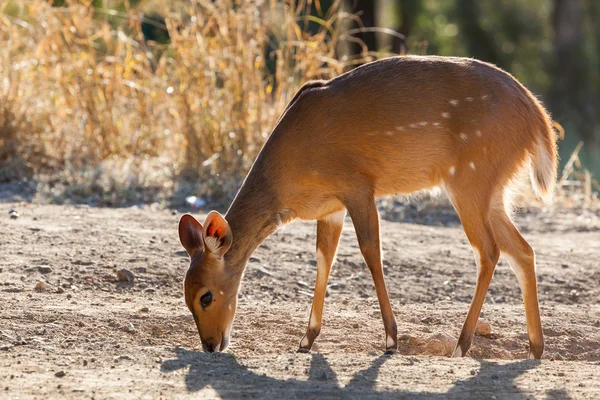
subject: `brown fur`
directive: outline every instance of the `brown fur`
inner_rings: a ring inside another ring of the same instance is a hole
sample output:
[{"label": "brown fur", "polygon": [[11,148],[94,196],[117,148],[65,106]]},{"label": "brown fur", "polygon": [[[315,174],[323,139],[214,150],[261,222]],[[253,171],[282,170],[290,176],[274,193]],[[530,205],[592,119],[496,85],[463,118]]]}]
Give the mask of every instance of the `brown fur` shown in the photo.
[{"label": "brown fur", "polygon": [[[225,217],[233,235],[231,249],[225,253],[223,270],[197,268],[202,259],[192,263],[194,281],[215,280],[215,274],[224,277],[222,290],[229,296],[236,296],[246,262],[256,247],[281,224],[297,218],[319,221],[318,243],[325,243],[326,260],[332,260],[340,233],[327,227],[326,216],[346,209],[352,218],[362,253],[373,277],[385,327],[387,350],[396,350],[396,326],[382,274],[378,215],[374,199],[389,194],[407,194],[440,186],[445,188],[460,217],[467,236],[479,258],[480,265],[475,295],[454,355],[464,355],[469,348],[476,323],[497,261],[501,252],[512,260],[523,289],[532,356],[539,358],[544,347],[539,315],[533,251],[510,221],[504,198],[518,173],[532,163],[532,180],[540,196],[551,194],[556,177],[556,145],[550,117],[533,95],[510,75],[494,66],[473,59],[411,56],[390,58],[367,64],[327,82],[308,83],[297,93],[276,125]],[[309,327],[306,336],[311,344],[318,333],[329,265],[317,279],[313,308],[319,326]]]}]

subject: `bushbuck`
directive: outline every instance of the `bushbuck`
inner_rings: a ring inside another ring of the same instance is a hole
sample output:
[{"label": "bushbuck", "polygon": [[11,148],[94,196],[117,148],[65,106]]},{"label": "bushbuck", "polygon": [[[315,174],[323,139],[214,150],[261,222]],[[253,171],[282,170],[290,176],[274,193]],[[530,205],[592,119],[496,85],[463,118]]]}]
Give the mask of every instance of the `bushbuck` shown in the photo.
[{"label": "bushbuck", "polygon": [[317,220],[316,248],[317,270],[313,301],[307,330],[300,342],[299,351],[309,351],[321,328],[323,306],[328,279],[347,211],[353,223],[361,253],[372,275],[385,330],[385,350],[391,353],[397,351],[397,326],[386,288],[382,266],[379,216],[375,199],[383,195],[408,194],[437,187],[444,189],[457,212],[475,255],[477,276],[475,292],[453,356],[464,356],[470,347],[475,328],[495,267],[501,254],[509,261],[522,291],[529,342],[529,357],[540,359],[544,346],[537,294],[535,253],[511,221],[511,195],[520,172],[529,170],[532,185],[538,197],[551,198],[556,179],[557,147],[551,118],[532,93],[506,72],[492,65],[472,59],[429,56],[400,56],[368,63],[328,81],[307,82],[295,95],[277,122],[225,216],[211,210],[203,225],[190,215],[183,215],[179,225],[180,240],[192,260],[184,282],[185,301],[194,318],[205,352],[222,351],[228,346],[241,279],[248,260],[256,248],[280,226],[295,219]]}]

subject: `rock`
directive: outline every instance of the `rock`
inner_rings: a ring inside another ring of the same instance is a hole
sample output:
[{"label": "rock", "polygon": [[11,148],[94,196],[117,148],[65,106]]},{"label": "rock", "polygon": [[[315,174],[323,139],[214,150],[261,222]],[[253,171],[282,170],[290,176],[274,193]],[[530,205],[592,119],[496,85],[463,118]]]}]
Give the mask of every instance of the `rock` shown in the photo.
[{"label": "rock", "polygon": [[3,344],[5,345],[0,345],[0,351],[7,351],[14,346],[11,344]]},{"label": "rock", "polygon": [[443,342],[437,339],[431,339],[427,342],[425,350],[427,354],[437,356],[442,356],[446,354],[446,352],[445,347]]},{"label": "rock", "polygon": [[140,311],[140,312],[147,313],[149,312],[149,308],[147,307],[143,307]]},{"label": "rock", "polygon": [[53,272],[52,268],[46,265],[43,265],[38,267],[38,271],[42,274],[48,274]]},{"label": "rock", "polygon": [[483,320],[479,320],[476,325],[475,334],[481,336],[489,336],[491,333],[491,326],[487,321]]},{"label": "rock", "polygon": [[62,371],[59,371],[55,373],[55,376],[59,378],[61,378],[65,376],[66,376],[66,372]]},{"label": "rock", "polygon": [[136,331],[135,326],[131,323],[127,323],[126,325],[121,328],[124,332],[131,333],[135,333]]},{"label": "rock", "polygon": [[442,333],[437,333],[430,336],[427,340],[426,348],[426,352],[431,355],[450,355],[453,351],[457,343],[457,339],[449,335]]},{"label": "rock", "polygon": [[553,354],[552,359],[553,360],[557,361],[561,361],[565,359],[564,358],[560,353],[557,352]]},{"label": "rock", "polygon": [[45,282],[41,281],[35,285],[35,291],[39,292],[43,292],[47,289],[47,285]]},{"label": "rock", "polygon": [[117,272],[117,277],[118,281],[125,282],[129,282],[133,283],[133,282],[135,278],[134,274],[130,271],[126,269],[122,269],[118,271]]},{"label": "rock", "polygon": [[8,213],[11,219],[16,219],[20,217],[20,214],[15,210],[10,210]]},{"label": "rock", "polygon": [[164,332],[162,328],[158,326],[154,326],[153,328],[152,326],[152,335],[158,337],[162,336]]},{"label": "rock", "polygon": [[124,360],[135,361],[135,358],[129,355],[119,355],[121,356],[117,356],[112,359],[116,362],[120,360]]}]

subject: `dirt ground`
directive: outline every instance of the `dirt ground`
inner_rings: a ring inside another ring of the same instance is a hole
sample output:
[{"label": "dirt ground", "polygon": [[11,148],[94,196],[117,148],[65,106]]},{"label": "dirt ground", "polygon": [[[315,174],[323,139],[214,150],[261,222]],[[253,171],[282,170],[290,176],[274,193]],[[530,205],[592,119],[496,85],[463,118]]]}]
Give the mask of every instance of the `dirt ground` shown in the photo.
[{"label": "dirt ground", "polygon": [[[543,361],[528,361],[524,313],[517,282],[506,262],[499,263],[484,307],[483,319],[491,324],[491,335],[476,336],[469,356],[458,360],[439,355],[431,340],[442,335],[450,341],[458,336],[474,289],[475,269],[473,254],[455,217],[428,218],[426,224],[394,222],[397,211],[384,212],[382,224],[386,279],[399,326],[400,344],[398,355],[383,356],[383,328],[372,282],[360,255],[350,220],[346,221],[337,261],[332,270],[322,332],[310,355],[295,352],[308,322],[315,273],[315,223],[295,222],[276,233],[258,249],[247,268],[229,349],[223,354],[202,353],[199,337],[184,303],[181,286],[188,260],[177,238],[177,224],[182,211],[162,210],[151,206],[113,209],[3,202],[0,208],[0,398],[221,398],[515,398],[600,398],[600,212],[585,210],[527,210],[516,219],[537,253],[542,317],[547,345]],[[117,271],[124,268],[134,274],[133,284],[117,281]],[[10,209],[20,212],[20,218],[10,219]]]}]

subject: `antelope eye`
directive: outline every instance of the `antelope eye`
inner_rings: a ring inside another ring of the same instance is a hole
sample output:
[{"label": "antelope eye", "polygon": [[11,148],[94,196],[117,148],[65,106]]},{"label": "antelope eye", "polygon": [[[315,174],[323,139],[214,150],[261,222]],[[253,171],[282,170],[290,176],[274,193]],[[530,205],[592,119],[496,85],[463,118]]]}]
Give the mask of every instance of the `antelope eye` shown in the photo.
[{"label": "antelope eye", "polygon": [[212,302],[212,296],[211,292],[208,292],[201,296],[200,301],[201,306],[204,308],[208,307]]}]

